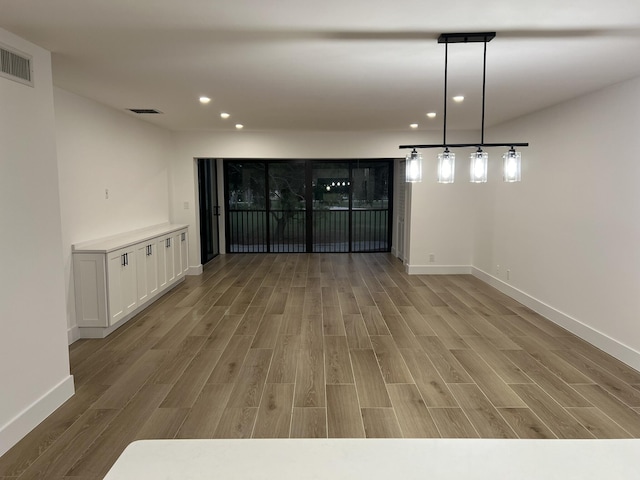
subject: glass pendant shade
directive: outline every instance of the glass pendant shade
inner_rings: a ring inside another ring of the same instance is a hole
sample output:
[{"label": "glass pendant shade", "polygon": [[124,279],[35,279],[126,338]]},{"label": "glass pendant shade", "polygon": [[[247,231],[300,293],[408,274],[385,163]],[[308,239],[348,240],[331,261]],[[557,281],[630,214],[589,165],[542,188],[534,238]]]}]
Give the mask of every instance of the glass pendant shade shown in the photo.
[{"label": "glass pendant shade", "polygon": [[473,183],[483,183],[487,182],[488,154],[480,149],[478,151],[472,154],[470,158],[470,181]]},{"label": "glass pendant shade", "polygon": [[438,155],[438,183],[453,183],[455,175],[455,154],[450,152],[447,148],[444,152]]},{"label": "glass pendant shade", "polygon": [[503,180],[506,182],[517,182],[521,181],[521,153],[516,151],[512,148],[503,155],[504,168],[503,171]]},{"label": "glass pendant shade", "polygon": [[422,155],[414,149],[411,153],[406,156],[406,182],[416,183],[422,181]]}]

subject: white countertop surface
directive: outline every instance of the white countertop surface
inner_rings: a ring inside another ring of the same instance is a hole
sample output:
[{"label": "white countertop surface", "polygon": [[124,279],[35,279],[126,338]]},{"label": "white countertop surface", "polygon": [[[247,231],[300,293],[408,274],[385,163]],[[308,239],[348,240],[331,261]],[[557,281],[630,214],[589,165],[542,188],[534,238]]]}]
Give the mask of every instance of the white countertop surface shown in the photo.
[{"label": "white countertop surface", "polygon": [[201,480],[205,479],[246,480],[396,480],[533,480],[640,480],[640,439],[622,440],[517,440],[483,439],[251,439],[247,440],[141,440],[129,445],[107,475],[104,480]]},{"label": "white countertop surface", "polygon": [[138,243],[143,242],[149,239],[174,232],[188,227],[188,225],[166,223],[166,224],[152,226],[137,230],[90,241],[79,243],[72,245],[72,252],[93,253],[106,253]]}]

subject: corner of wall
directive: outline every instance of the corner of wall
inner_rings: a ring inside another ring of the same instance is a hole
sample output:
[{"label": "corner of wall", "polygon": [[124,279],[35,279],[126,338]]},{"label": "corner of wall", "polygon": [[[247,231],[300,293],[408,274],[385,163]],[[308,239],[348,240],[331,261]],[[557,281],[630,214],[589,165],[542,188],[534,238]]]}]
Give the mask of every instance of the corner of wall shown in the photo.
[{"label": "corner of wall", "polygon": [[75,325],[67,329],[68,344],[70,345],[80,339],[80,335],[79,326]]},{"label": "corner of wall", "polygon": [[75,393],[73,376],[69,375],[37,400],[22,411],[6,424],[0,427],[0,456],[1,456],[52,413],[66,401]]},{"label": "corner of wall", "polygon": [[197,276],[202,274],[203,272],[203,266],[201,263],[200,265],[194,266],[190,266],[187,275],[193,276]]}]

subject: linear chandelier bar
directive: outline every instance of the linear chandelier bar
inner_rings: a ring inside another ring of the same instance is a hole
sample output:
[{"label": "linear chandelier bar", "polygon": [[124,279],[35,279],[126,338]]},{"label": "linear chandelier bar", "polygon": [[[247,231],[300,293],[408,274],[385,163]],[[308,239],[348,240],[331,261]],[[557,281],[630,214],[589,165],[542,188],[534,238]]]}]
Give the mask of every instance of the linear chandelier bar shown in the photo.
[{"label": "linear chandelier bar", "polygon": [[525,147],[529,146],[529,142],[512,142],[508,143],[472,143],[450,144],[434,144],[412,145],[400,145],[399,149],[430,148],[464,148],[473,147],[477,148],[488,147],[486,148],[495,147]]}]

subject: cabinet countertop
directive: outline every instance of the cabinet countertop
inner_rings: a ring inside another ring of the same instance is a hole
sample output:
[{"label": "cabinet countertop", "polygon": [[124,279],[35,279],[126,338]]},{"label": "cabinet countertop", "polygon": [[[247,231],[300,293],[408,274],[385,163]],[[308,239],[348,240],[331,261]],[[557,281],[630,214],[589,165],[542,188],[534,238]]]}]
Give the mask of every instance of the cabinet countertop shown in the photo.
[{"label": "cabinet countertop", "polygon": [[157,237],[168,234],[187,228],[187,224],[162,224],[103,238],[75,244],[72,245],[72,252],[77,253],[107,253]]}]

